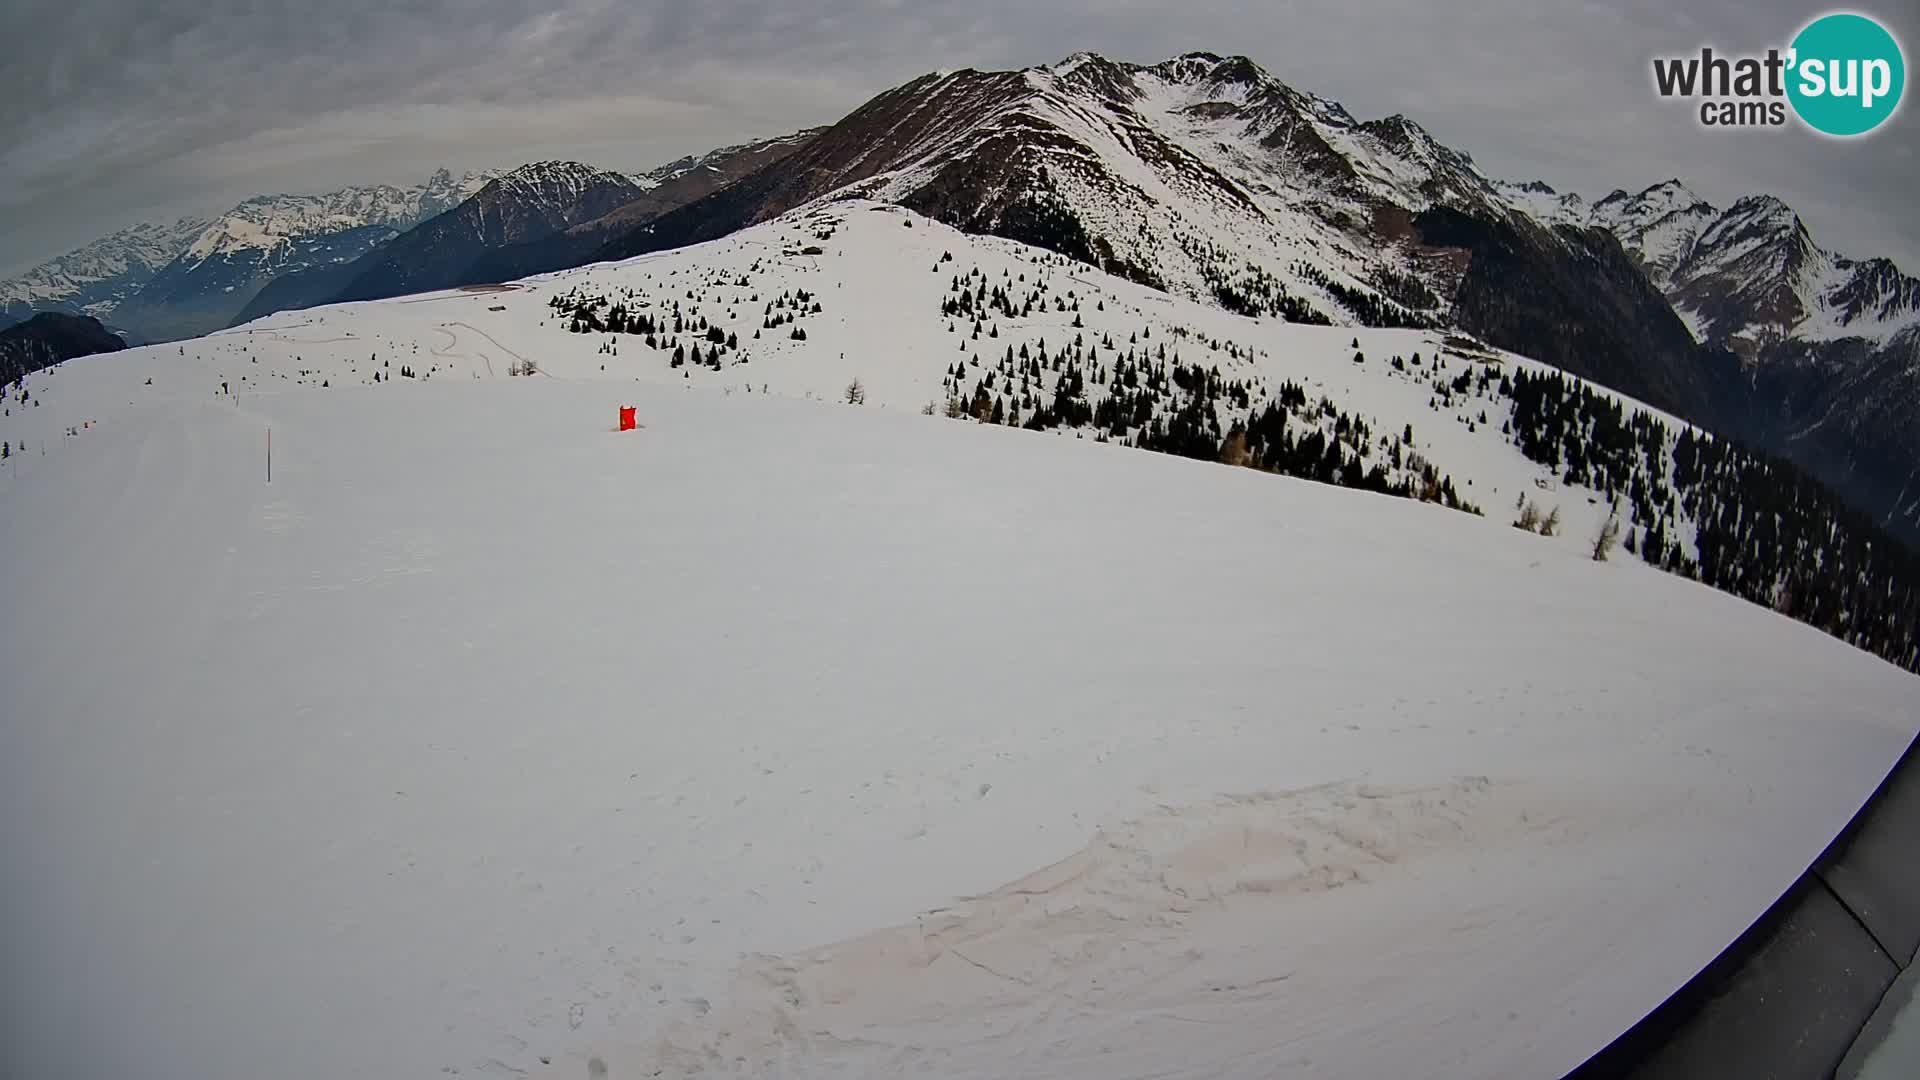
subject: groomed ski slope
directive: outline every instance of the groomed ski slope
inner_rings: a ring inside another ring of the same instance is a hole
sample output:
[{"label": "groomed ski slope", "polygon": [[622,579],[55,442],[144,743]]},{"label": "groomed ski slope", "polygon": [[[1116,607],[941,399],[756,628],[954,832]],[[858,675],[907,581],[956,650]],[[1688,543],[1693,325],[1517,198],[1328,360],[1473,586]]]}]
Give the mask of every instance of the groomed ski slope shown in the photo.
[{"label": "groomed ski slope", "polygon": [[[1916,731],[1913,678],[1805,626],[1624,559],[1602,564],[1492,518],[1090,442],[890,410],[654,382],[441,379],[136,404],[31,459],[0,496],[0,841],[9,863],[0,894],[5,1073],[25,1077],[253,1078],[595,1076],[663,1076],[1460,1077],[1558,1075],[1628,1026],[1727,944],[1792,881],[1852,814]],[[50,403],[119,382],[133,352],[79,360],[38,381]],[[611,431],[620,403],[637,404],[644,430]]]}]

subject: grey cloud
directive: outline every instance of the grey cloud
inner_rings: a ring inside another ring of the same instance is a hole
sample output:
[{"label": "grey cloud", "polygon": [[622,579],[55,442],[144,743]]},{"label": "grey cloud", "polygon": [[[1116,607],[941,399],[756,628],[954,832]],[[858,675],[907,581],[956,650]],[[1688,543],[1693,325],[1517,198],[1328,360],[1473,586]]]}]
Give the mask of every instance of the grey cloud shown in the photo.
[{"label": "grey cloud", "polygon": [[[1654,99],[1647,74],[1650,56],[1715,45],[1752,50],[1781,42],[1811,12],[1786,0],[1599,3],[1503,0],[1471,5],[1302,0],[1253,6],[1208,0],[1177,3],[884,0],[798,0],[794,3],[451,0],[215,0],[11,0],[0,13],[0,40],[15,42],[0,81],[0,274],[142,217],[216,209],[257,191],[316,190],[356,181],[413,182],[438,165],[482,168],[562,155],[630,169],[730,141],[831,121],[882,89],[937,67],[1022,67],[1085,49],[1147,61],[1195,48],[1248,54],[1288,82],[1341,100],[1359,116],[1405,112],[1497,173],[1597,195],[1678,175],[1717,202],[1764,189],[1794,202],[1823,242],[1858,255],[1889,254],[1920,271],[1920,234],[1906,206],[1916,177],[1914,109],[1870,141],[1837,144],[1795,132],[1702,132],[1684,105]],[[1920,40],[1920,18],[1886,10],[1905,40]]]}]

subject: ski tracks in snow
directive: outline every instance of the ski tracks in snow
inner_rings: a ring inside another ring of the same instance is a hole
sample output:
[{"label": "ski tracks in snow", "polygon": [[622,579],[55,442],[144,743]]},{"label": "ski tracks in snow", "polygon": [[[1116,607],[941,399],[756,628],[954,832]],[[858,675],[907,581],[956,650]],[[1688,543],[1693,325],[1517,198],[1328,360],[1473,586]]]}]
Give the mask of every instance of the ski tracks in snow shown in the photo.
[{"label": "ski tracks in snow", "polygon": [[[713,1007],[700,1003],[661,1025],[649,1043],[558,1060],[549,1075],[579,1078],[596,1062],[610,1080],[631,1076],[891,1076],[931,1069],[943,1075],[1268,1076],[1286,1062],[1285,1036],[1268,1021],[1296,1008],[1288,957],[1311,943],[1290,941],[1297,904],[1389,878],[1405,878],[1427,856],[1511,843],[1526,834],[1549,848],[1568,838],[1552,834],[1566,819],[1541,810],[1552,794],[1530,785],[1498,785],[1474,776],[1430,787],[1384,787],[1355,782],[1221,798],[1195,806],[1168,806],[1106,831],[1065,859],[990,892],[897,926],[794,955],[749,957],[737,974],[730,1001]],[[1137,1053],[1168,1025],[1220,1025],[1217,1053],[1195,1060],[1159,1060]]]}]

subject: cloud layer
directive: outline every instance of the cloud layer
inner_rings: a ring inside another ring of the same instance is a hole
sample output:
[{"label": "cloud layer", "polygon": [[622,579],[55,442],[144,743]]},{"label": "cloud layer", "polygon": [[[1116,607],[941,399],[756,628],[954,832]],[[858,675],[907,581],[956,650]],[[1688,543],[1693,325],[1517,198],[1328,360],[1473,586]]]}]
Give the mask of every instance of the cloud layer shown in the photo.
[{"label": "cloud layer", "polygon": [[[610,167],[638,168],[713,146],[832,121],[881,90],[938,67],[1008,68],[1051,61],[1083,49],[1149,62],[1192,49],[1247,54],[1287,82],[1340,100],[1361,117],[1403,111],[1495,173],[1595,195],[1678,176],[1716,202],[1768,190],[1794,204],[1823,243],[1860,256],[1885,254],[1920,272],[1920,226],[1911,215],[1920,111],[1908,107],[1889,129],[1865,141],[1836,142],[1793,131],[1704,132],[1685,104],[1658,100],[1650,90],[1649,59],[1714,46],[1751,52],[1782,43],[1813,11],[1783,0],[1589,3],[1572,0],[1491,0],[1466,10],[1414,0],[1277,0],[1258,6],[1202,0],[1179,3],[884,0],[794,0],[790,3],[447,0],[11,0],[0,12],[0,41],[12,42],[0,84],[0,275],[142,218],[218,210],[253,193],[324,189],[354,182],[416,182],[436,167],[505,167],[545,157],[573,157]],[[1920,41],[1920,28],[1883,11],[1903,41]]]}]

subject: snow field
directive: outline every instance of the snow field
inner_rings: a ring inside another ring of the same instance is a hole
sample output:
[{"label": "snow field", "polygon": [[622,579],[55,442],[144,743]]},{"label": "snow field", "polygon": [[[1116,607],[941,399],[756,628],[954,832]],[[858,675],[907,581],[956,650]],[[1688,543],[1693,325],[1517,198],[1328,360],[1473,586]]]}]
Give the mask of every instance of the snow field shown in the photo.
[{"label": "snow field", "polygon": [[[1452,511],[1197,462],[879,408],[591,378],[453,379],[166,400],[114,411],[116,357],[71,364],[47,378],[49,402],[97,387],[105,420],[10,481],[0,522],[0,685],[0,840],[13,863],[3,895],[10,1050],[23,1075],[581,1075],[596,1055],[610,1075],[1274,1075],[1534,1075],[1560,1072],[1619,1032],[1733,938],[1824,846],[1914,734],[1910,677],[1823,635],[1710,590]],[[611,433],[615,404],[638,404],[646,430]],[[259,471],[267,425],[276,446],[273,485]]]}]

